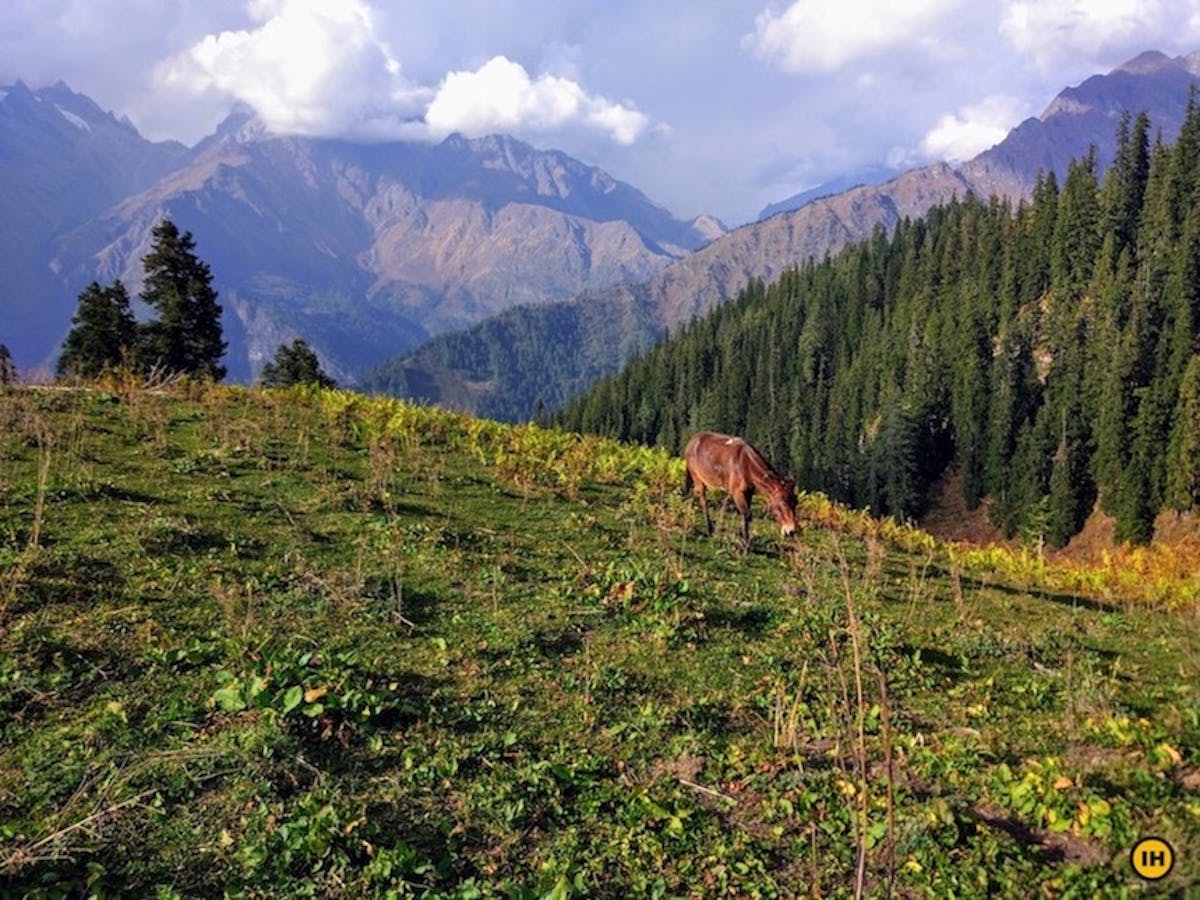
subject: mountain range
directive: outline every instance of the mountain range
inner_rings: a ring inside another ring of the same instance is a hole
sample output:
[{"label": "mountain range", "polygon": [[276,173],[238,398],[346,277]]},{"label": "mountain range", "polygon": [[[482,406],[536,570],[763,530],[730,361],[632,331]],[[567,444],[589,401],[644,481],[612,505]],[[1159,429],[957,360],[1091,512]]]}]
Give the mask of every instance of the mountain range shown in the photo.
[{"label": "mountain range", "polygon": [[144,140],[132,126],[61,83],[34,90],[20,82],[0,90],[0,223],[7,261],[0,271],[0,336],[21,368],[51,367],[81,291],[92,280],[122,279],[136,295],[153,225],[167,216],[194,235],[198,254],[210,264],[223,306],[230,378],[251,380],[279,344],[299,335],[315,347],[327,371],[344,382],[518,420],[561,402],[683,322],[734,295],[752,279],[768,280],[805,258],[823,256],[959,195],[1026,197],[1040,171],[1062,172],[1094,144],[1101,167],[1109,163],[1121,113],[1145,110],[1167,139],[1179,128],[1200,61],[1150,52],[1060,93],[1040,116],[1022,123],[1000,144],[961,166],[934,164],[874,185],[888,173],[878,169],[851,177],[866,183],[845,191],[838,181],[766,208],[763,220],[730,231],[710,216],[682,222],[633,187],[558,151],[536,149],[505,135],[469,140],[454,134],[438,144],[406,143],[365,144],[271,135],[247,109],[235,110],[216,132],[194,147]]},{"label": "mountain range", "polygon": [[194,234],[198,253],[211,267],[223,307],[230,376],[244,380],[253,376],[281,342],[299,334],[316,348],[330,374],[351,383],[366,369],[439,333],[471,325],[516,304],[558,299],[628,281],[639,282],[726,231],[714,218],[679,221],[636,189],[560,152],[538,150],[505,135],[469,140],[454,134],[438,144],[411,143],[363,144],[270,135],[248,110],[236,110],[212,135],[194,147],[145,141],[135,130],[61,83],[35,91],[18,82],[0,96],[0,200],[6,248],[21,263],[0,273],[0,332],[20,366],[49,364],[69,326],[76,298],[89,281],[122,279],[136,294],[152,226],[165,217]]},{"label": "mountain range", "polygon": [[[1200,84],[1200,54],[1174,58],[1149,50],[1104,75],[1097,75],[1059,93],[1040,115],[1020,123],[1002,142],[957,167],[942,162],[912,170],[877,186],[862,185],[738,228],[635,285],[627,283],[560,304],[515,308],[464,333],[443,336],[365,376],[362,387],[453,406],[504,419],[523,420],[542,408],[555,408],[673,329],[732,297],[755,278],[770,282],[788,268],[810,258],[819,259],[867,237],[879,226],[890,230],[903,219],[919,217],[933,207],[967,195],[1003,197],[1015,203],[1030,196],[1040,173],[1054,172],[1061,181],[1071,160],[1084,157],[1094,147],[1101,172],[1113,159],[1121,116],[1146,111],[1155,130],[1168,142],[1178,133],[1193,89]],[[598,323],[598,328],[583,328],[584,321]],[[539,347],[554,348],[546,353],[530,352]]]}]

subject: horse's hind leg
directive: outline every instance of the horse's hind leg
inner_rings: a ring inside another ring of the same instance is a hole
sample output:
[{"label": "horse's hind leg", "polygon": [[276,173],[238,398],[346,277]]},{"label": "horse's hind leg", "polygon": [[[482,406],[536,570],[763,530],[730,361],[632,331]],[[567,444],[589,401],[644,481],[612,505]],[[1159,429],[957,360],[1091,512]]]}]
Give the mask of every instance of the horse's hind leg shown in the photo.
[{"label": "horse's hind leg", "polygon": [[711,537],[713,533],[713,526],[709,511],[707,499],[706,486],[700,483],[697,491],[705,523],[707,534]]}]

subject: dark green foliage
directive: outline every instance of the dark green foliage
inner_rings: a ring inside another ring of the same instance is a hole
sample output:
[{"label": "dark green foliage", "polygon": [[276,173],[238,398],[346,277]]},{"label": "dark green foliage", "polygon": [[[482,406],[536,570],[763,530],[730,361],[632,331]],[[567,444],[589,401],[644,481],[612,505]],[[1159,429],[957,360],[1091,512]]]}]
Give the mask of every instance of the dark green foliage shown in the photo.
[{"label": "dark green foliage", "polygon": [[[367,393],[383,393],[455,408],[471,409],[480,416],[508,421],[528,419],[530,410],[559,408],[567,399],[613,371],[615,358],[625,358],[648,345],[662,332],[642,305],[599,298],[586,304],[562,303],[515,307],[468,330],[439,336],[410,356],[399,357],[365,374],[357,387]],[[482,396],[475,395],[474,385],[487,386]],[[622,348],[614,357],[613,348]]]},{"label": "dark green foliage", "polygon": [[9,350],[5,344],[0,343],[0,385],[9,385],[17,382],[18,374],[16,368],[12,361],[11,355]]},{"label": "dark green foliage", "polygon": [[302,384],[308,384],[329,388],[335,387],[337,383],[322,370],[317,355],[303,339],[297,338],[289,345],[280,345],[276,352],[275,359],[264,366],[261,378],[262,384],[267,387],[286,387]]},{"label": "dark green foliage", "polygon": [[1071,164],[1059,199],[1050,257],[1051,285],[1058,299],[1079,295],[1089,282],[1096,255],[1101,243],[1099,206],[1095,170],[1094,150],[1086,159]]},{"label": "dark green foliage", "polygon": [[127,365],[136,372],[168,375],[182,374],[219,381],[227,371],[218,363],[227,346],[222,337],[221,314],[208,265],[193,254],[195,243],[189,231],[181,234],[173,223],[166,219],[153,228],[154,245],[143,261],[146,280],[140,297],[159,313],[157,318],[139,326],[131,314],[129,294],[120,279],[106,288],[93,281],[78,297],[79,304],[57,365],[59,375],[93,378],[117,365]]},{"label": "dark green foliage", "polygon": [[1100,201],[1103,209],[1102,227],[1106,235],[1113,238],[1113,251],[1105,257],[1115,261],[1115,255],[1136,245],[1138,220],[1142,207],[1149,171],[1149,120],[1144,112],[1138,116],[1131,132],[1129,126],[1129,116],[1126,112],[1118,129],[1116,158],[1104,178]]},{"label": "dark green foliage", "polygon": [[570,427],[678,449],[694,429],[709,428],[743,434],[809,490],[822,490],[847,503],[904,518],[920,515],[933,483],[951,466],[960,474],[964,499],[970,508],[989,497],[991,519],[1006,532],[1061,546],[1080,530],[1098,500],[1117,518],[1117,536],[1136,543],[1151,539],[1155,517],[1165,502],[1182,509],[1196,505],[1197,385],[1184,377],[1200,346],[1200,111],[1194,101],[1176,146],[1148,148],[1146,116],[1122,122],[1115,165],[1099,184],[1094,154],[1072,164],[1061,189],[1052,174],[1039,180],[1031,200],[1016,207],[967,197],[825,260],[798,265],[768,287],[754,282],[736,299],[689,325],[565,407],[557,421]]},{"label": "dark green foliage", "polygon": [[117,280],[107,288],[94,281],[79,295],[78,306],[57,365],[58,373],[94,379],[104,371],[122,364],[132,363],[137,344],[137,327],[131,311],[128,292],[121,281]]},{"label": "dark green foliage", "polygon": [[221,309],[211,284],[212,276],[208,265],[195,256],[195,242],[190,232],[181,233],[171,221],[165,220],[153,228],[154,245],[143,261],[146,278],[140,297],[157,312],[158,318],[144,327],[142,345],[147,364],[170,373],[182,372],[191,375],[218,380],[224,377],[225,368],[218,363],[226,350],[220,321]]},{"label": "dark green foliage", "polygon": [[1173,415],[1173,424],[1167,457],[1167,484],[1165,501],[1168,506],[1177,510],[1185,510],[1200,505],[1200,352],[1191,357],[1181,384],[1178,403]]}]

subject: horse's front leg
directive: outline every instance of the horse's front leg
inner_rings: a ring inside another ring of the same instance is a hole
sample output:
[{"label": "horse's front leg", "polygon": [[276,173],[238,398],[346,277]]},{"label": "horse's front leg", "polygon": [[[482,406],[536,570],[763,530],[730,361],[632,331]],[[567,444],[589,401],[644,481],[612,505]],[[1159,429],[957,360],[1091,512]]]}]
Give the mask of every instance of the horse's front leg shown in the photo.
[{"label": "horse's front leg", "polygon": [[750,530],[751,506],[751,495],[747,492],[734,492],[734,499],[735,504],[742,517],[742,525],[741,532],[743,543],[743,549],[748,552],[751,543]]}]

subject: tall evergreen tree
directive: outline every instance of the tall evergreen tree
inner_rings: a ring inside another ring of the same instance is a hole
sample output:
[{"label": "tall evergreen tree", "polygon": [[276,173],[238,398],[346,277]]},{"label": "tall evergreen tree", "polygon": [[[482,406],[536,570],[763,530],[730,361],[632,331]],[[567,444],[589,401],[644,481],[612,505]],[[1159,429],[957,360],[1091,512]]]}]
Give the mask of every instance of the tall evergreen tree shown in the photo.
[{"label": "tall evergreen tree", "polygon": [[1059,187],[1054,172],[1050,171],[1043,175],[1039,175],[1033,191],[1031,205],[1020,207],[1025,214],[1024,222],[1018,215],[1018,248],[1017,255],[1020,262],[1018,277],[1018,305],[1040,298],[1050,288],[1051,270],[1049,251],[1054,243],[1059,195]]},{"label": "tall evergreen tree", "polygon": [[1167,456],[1167,478],[1165,502],[1167,506],[1181,511],[1200,506],[1200,351],[1191,357],[1180,386],[1178,402],[1175,409]]},{"label": "tall evergreen tree", "polygon": [[274,359],[264,366],[261,377],[262,384],[267,387],[289,387],[294,385],[307,384],[325,388],[336,387],[336,381],[327,375],[322,369],[317,355],[303,339],[297,338],[289,345],[281,344],[278,348]]},{"label": "tall evergreen tree", "polygon": [[189,231],[181,233],[171,220],[164,220],[152,229],[153,243],[151,251],[143,260],[146,279],[140,297],[158,313],[158,318],[143,327],[143,351],[148,365],[160,366],[168,371],[221,380],[227,371],[219,364],[227,346],[222,336],[221,313],[209,266],[195,255],[195,240]]},{"label": "tall evergreen tree", "polygon": [[72,375],[84,378],[95,378],[107,369],[115,368],[123,363],[133,364],[137,343],[137,327],[131,311],[128,292],[121,281],[117,280],[110,287],[103,287],[93,280],[79,296],[77,309],[72,319],[72,327],[65,340],[63,351],[58,360],[57,369],[60,375]]},{"label": "tall evergreen tree", "polygon": [[0,343],[0,386],[4,386],[12,384],[16,382],[18,377],[18,372],[12,360],[10,352],[5,344]]},{"label": "tall evergreen tree", "polygon": [[1112,248],[1106,257],[1110,263],[1115,263],[1116,256],[1126,249],[1132,250],[1136,243],[1138,223],[1149,173],[1149,118],[1145,112],[1140,112],[1130,129],[1130,117],[1128,111],[1122,117],[1118,131],[1116,157],[1104,178],[1101,193],[1101,204],[1103,211],[1103,227],[1106,235],[1113,238]]},{"label": "tall evergreen tree", "polygon": [[1060,196],[1053,234],[1050,259],[1051,283],[1060,300],[1081,295],[1088,284],[1101,242],[1098,191],[1095,172],[1095,147],[1093,146],[1088,156],[1071,164]]}]

